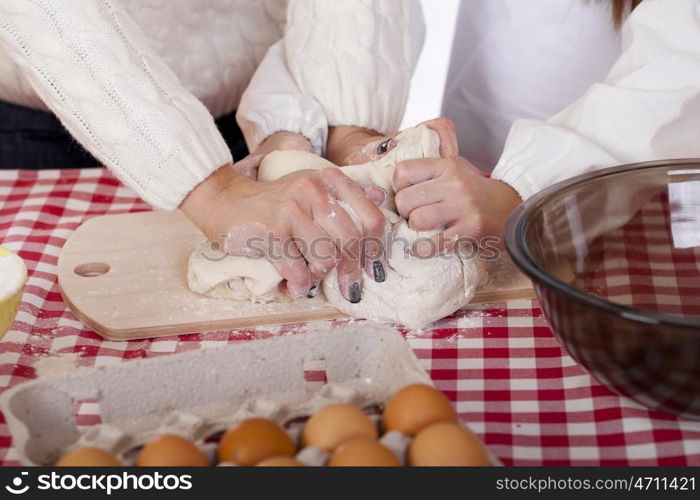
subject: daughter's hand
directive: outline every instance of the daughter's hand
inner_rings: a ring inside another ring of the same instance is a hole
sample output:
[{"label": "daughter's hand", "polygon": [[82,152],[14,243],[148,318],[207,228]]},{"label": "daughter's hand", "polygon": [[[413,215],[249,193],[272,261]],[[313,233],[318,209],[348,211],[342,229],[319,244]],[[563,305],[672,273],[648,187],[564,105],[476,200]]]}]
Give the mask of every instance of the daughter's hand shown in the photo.
[{"label": "daughter's hand", "polygon": [[444,252],[454,251],[459,243],[471,245],[487,237],[498,237],[498,247],[502,246],[505,224],[512,211],[522,202],[516,191],[507,184],[485,177],[481,171],[462,158],[409,160],[399,163],[394,172],[395,201],[400,214],[409,221],[409,226],[418,231],[442,230],[432,237],[432,242],[426,241],[419,242],[412,251],[419,257],[428,257]]},{"label": "daughter's hand", "polygon": [[397,209],[413,229],[420,231],[441,230],[428,241],[419,242],[413,249],[414,254],[421,257],[429,257],[445,252],[459,251],[458,244],[467,245],[461,249],[471,251],[474,244],[481,246],[485,237],[498,238],[497,246],[502,248],[505,225],[511,213],[522,201],[517,192],[507,184],[487,177],[482,171],[459,156],[454,123],[444,117],[424,123],[430,128],[436,131],[440,138],[440,159],[423,159],[403,161],[396,166],[393,181]]},{"label": "daughter's hand", "polygon": [[[280,134],[272,137],[274,144],[267,141],[251,156],[236,163],[219,168],[189,193],[180,207],[211,241],[219,242],[228,254],[266,256],[286,281],[287,289],[294,297],[314,296],[318,288],[318,284],[333,268],[337,268],[340,291],[352,303],[360,302],[362,294],[362,267],[377,281],[384,281],[386,256],[380,243],[385,223],[384,217],[371,195],[336,168],[328,168],[320,171],[303,170],[288,174],[272,182],[257,183],[257,171],[262,155],[276,149],[294,149],[305,144],[293,135]],[[335,200],[343,201],[354,210],[361,222],[361,231],[351,217]],[[270,150],[262,149],[267,142]],[[374,242],[370,249],[366,242]]]}]

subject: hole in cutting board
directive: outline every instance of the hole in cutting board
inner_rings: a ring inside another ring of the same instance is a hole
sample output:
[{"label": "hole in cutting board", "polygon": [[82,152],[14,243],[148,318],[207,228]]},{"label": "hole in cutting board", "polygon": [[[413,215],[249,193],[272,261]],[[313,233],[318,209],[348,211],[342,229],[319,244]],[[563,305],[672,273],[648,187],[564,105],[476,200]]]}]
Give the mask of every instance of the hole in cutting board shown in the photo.
[{"label": "hole in cutting board", "polygon": [[107,263],[93,262],[79,265],[74,268],[73,272],[78,275],[84,277],[94,277],[103,275],[110,271],[110,267]]}]

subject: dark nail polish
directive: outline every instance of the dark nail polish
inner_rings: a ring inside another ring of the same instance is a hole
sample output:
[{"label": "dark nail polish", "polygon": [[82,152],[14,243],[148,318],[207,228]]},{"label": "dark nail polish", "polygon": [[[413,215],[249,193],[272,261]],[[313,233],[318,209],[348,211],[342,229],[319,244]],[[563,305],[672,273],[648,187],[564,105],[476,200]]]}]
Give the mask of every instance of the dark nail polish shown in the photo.
[{"label": "dark nail polish", "polygon": [[312,298],[316,296],[318,293],[318,286],[316,285],[312,287],[311,287],[307,295],[308,298]]},{"label": "dark nail polish", "polygon": [[374,279],[375,281],[380,283],[385,281],[386,277],[385,269],[383,263],[379,260],[375,260],[372,265],[373,269]]},{"label": "dark nail polish", "polygon": [[382,155],[386,154],[389,148],[390,143],[391,139],[386,139],[386,140],[378,144],[376,148],[376,154],[381,155]]},{"label": "dark nail polish", "polygon": [[352,304],[360,302],[361,298],[361,290],[359,282],[353,282],[349,287],[348,295],[349,295],[348,299]]}]

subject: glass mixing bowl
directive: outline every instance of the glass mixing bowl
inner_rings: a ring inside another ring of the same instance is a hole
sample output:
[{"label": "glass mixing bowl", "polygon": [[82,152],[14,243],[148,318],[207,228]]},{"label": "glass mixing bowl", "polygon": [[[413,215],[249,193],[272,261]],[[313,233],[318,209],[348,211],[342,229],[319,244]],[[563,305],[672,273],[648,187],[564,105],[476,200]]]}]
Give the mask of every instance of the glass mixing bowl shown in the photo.
[{"label": "glass mixing bowl", "polygon": [[601,170],[559,183],[530,198],[519,207],[509,221],[506,232],[506,246],[515,264],[532,280],[544,313],[553,331],[570,355],[602,383],[617,392],[649,407],[700,420],[700,159],[640,163]]}]

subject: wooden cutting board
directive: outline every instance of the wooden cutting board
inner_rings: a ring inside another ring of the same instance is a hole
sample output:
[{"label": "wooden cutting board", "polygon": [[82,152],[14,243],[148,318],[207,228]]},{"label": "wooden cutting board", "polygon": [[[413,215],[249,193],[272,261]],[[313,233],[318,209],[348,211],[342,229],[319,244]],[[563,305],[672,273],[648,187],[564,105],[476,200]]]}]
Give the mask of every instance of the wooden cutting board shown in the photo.
[{"label": "wooden cutting board", "polygon": [[[319,298],[282,303],[253,304],[206,297],[190,292],[186,280],[187,261],[192,250],[206,238],[181,212],[161,212],[157,211],[96,217],[85,222],[71,236],[63,247],[58,263],[58,280],[64,300],[80,320],[108,340],[125,340],[224,329],[274,325],[341,318],[346,316]],[[529,280],[510,267],[506,272],[490,273],[491,278],[477,293],[473,302],[487,302],[534,297]]]}]

